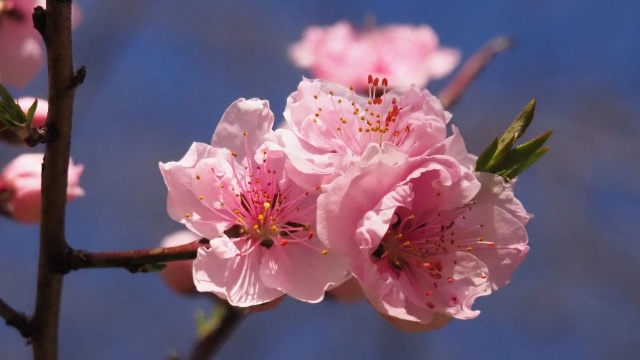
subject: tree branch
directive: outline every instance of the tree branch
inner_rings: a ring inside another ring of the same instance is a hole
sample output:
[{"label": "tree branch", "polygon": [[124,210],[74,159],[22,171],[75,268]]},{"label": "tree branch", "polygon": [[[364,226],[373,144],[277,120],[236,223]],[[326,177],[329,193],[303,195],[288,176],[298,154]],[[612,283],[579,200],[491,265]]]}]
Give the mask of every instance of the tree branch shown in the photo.
[{"label": "tree branch", "polygon": [[34,12],[34,25],[42,35],[47,49],[48,76],[49,88],[47,128],[59,135],[57,139],[46,144],[42,175],[42,197],[39,262],[35,312],[31,321],[34,360],[58,360],[58,329],[63,277],[56,269],[60,267],[59,263],[68,249],[65,237],[65,217],[68,170],[70,151],[73,105],[75,88],[72,55],[71,24],[71,1],[47,0],[46,10],[39,7]]},{"label": "tree branch", "polygon": [[449,109],[458,101],[464,92],[486,66],[488,66],[495,56],[500,53],[513,47],[514,43],[510,37],[502,36],[491,40],[482,48],[471,56],[463,65],[461,69],[454,78],[438,96],[444,108]]},{"label": "tree branch", "polygon": [[217,310],[221,312],[218,325],[196,342],[189,357],[190,360],[205,360],[214,356],[220,349],[222,345],[237,327],[245,317],[246,311],[240,308],[234,307],[223,301],[220,301]]},{"label": "tree branch", "polygon": [[7,325],[14,327],[19,331],[22,336],[28,339],[31,337],[31,329],[28,318],[25,314],[18,312],[1,299],[0,300],[0,317],[5,319]]},{"label": "tree branch", "polygon": [[209,247],[209,240],[204,238],[187,244],[173,247],[113,252],[106,252],[92,253],[79,250],[71,252],[67,262],[67,270],[74,270],[86,268],[123,268],[128,270],[133,273],[140,272],[147,272],[151,270],[157,269],[157,265],[166,262],[195,259],[199,248],[204,246]]}]

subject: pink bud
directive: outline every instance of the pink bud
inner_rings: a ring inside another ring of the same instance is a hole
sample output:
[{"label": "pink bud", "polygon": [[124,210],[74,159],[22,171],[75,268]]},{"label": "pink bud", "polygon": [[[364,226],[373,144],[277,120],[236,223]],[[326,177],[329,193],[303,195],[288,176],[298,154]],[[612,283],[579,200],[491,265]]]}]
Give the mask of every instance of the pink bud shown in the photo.
[{"label": "pink bud", "polygon": [[328,291],[327,290],[327,295],[332,298],[339,301],[346,302],[354,302],[359,300],[363,298],[363,293],[361,288],[357,280],[353,277],[340,285]]},{"label": "pink bud", "polygon": [[410,332],[421,332],[440,329],[447,325],[452,318],[452,317],[439,313],[433,316],[432,322],[427,323],[423,323],[412,321],[405,320],[395,317],[386,315],[382,315],[385,320],[389,323],[403,331]]},{"label": "pink bud", "polygon": [[[30,154],[22,154],[6,165],[2,172],[0,179],[0,190],[11,193],[6,204],[0,204],[17,221],[29,223],[36,223],[40,221],[41,217],[41,172],[42,168],[43,154],[35,153]],[[83,166],[74,164],[73,160],[70,159],[68,174],[67,200],[69,201],[84,195],[84,191],[79,185],[79,180],[83,170]]]},{"label": "pink bud", "polygon": [[[38,128],[44,125],[46,121],[48,112],[48,102],[43,99],[37,98],[38,102],[36,110],[32,122],[32,128]],[[16,100],[16,101],[20,106],[25,114],[26,114],[36,98],[32,97],[23,97]]]},{"label": "pink bud", "polygon": [[[0,2],[0,50],[0,80],[6,86],[11,86],[19,88],[24,88],[38,75],[45,62],[45,54],[41,35],[34,28],[31,16],[36,6],[46,7],[46,0],[6,0]],[[75,3],[72,9],[72,26],[75,27],[81,21],[81,14]]]},{"label": "pink bud", "polygon": [[[165,282],[169,288],[179,294],[186,295],[194,295],[199,293],[195,287],[192,272],[193,260],[185,260],[183,261],[176,261],[167,263],[167,267],[163,269],[161,274]],[[202,237],[188,230],[182,230],[180,231],[174,232],[164,237],[160,245],[162,247],[170,247],[182,245],[192,242],[201,238]]]}]

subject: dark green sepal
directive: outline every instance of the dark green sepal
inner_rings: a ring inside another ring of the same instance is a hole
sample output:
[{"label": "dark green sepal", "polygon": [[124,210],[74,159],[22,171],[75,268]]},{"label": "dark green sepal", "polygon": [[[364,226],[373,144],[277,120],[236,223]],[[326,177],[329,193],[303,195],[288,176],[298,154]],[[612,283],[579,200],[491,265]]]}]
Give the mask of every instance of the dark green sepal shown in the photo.
[{"label": "dark green sepal", "polygon": [[495,136],[494,139],[486,149],[481,153],[476,162],[476,166],[475,171],[482,172],[486,172],[488,171],[487,167],[489,163],[493,157],[497,149],[498,145],[498,136]]},{"label": "dark green sepal", "polygon": [[491,172],[495,171],[506,155],[512,148],[518,138],[519,139],[525,133],[533,118],[535,111],[536,99],[534,98],[529,102],[505,132],[499,140],[497,148],[493,157],[487,166],[487,170]]},{"label": "dark green sepal", "polygon": [[509,181],[524,171],[544,155],[549,148],[543,146],[549,138],[552,132],[551,130],[529,141],[514,148],[515,143],[526,131],[533,119],[537,99],[533,98],[525,107],[503,135],[499,138],[496,136],[490,144],[477,159],[476,164],[475,171],[493,173],[501,176],[507,181]]}]

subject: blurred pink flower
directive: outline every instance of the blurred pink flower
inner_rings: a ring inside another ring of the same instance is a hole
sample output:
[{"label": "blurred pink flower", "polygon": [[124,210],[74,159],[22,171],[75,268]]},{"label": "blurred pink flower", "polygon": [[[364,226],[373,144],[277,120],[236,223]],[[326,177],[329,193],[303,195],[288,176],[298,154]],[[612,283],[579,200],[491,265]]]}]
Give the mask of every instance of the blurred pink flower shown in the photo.
[{"label": "blurred pink flower", "polygon": [[[194,284],[193,277],[193,260],[185,260],[181,261],[175,261],[166,263],[166,267],[161,272],[162,278],[170,289],[179,294],[186,295],[192,295],[199,294]],[[188,230],[182,230],[171,233],[164,237],[160,245],[162,247],[173,247],[190,243],[202,237]]]},{"label": "blurred pink flower", "polygon": [[379,312],[397,326],[406,330],[426,330],[445,326],[447,317],[466,319],[475,318],[480,312],[470,308],[477,297],[487,295],[508,283],[512,273],[524,258],[528,250],[526,233],[524,226],[530,217],[515,198],[510,185],[506,185],[500,177],[492,174],[473,174],[465,163],[469,158],[459,134],[455,132],[440,148],[439,154],[411,158],[391,144],[385,143],[380,147],[369,147],[359,163],[327,186],[318,201],[318,234],[331,250],[348,257],[351,271],[358,280],[368,300]]},{"label": "blurred pink flower", "polygon": [[368,86],[366,79],[368,75],[382,78],[386,77],[394,87],[406,88],[412,85],[422,88],[432,79],[436,79],[446,76],[456,67],[460,59],[460,54],[458,50],[440,47],[438,37],[430,26],[391,25],[358,31],[344,20],[331,26],[322,27],[312,26],[306,29],[301,40],[291,45],[289,49],[289,56],[295,65],[304,69],[308,69],[313,77],[340,83],[347,86],[353,86],[357,91],[366,90]]},{"label": "blurred pink flower", "polygon": [[[43,158],[43,154],[22,154],[6,165],[1,174],[0,181],[0,191],[8,195],[5,199],[6,203],[0,205],[4,212],[11,214],[13,218],[17,221],[29,223],[36,223],[40,221],[41,211],[41,175]],[[73,160],[70,159],[68,174],[67,200],[69,201],[84,195],[84,191],[79,185],[80,177],[83,171],[83,166],[74,164]]]},{"label": "blurred pink flower", "polygon": [[357,162],[369,146],[380,146],[386,143],[392,144],[409,156],[421,156],[446,138],[446,125],[451,118],[451,114],[445,111],[439,101],[426,90],[422,90],[414,86],[405,91],[394,90],[379,97],[374,95],[377,90],[386,91],[386,80],[379,84],[377,79],[371,79],[378,87],[372,85],[369,98],[361,96],[344,86],[320,80],[304,80],[299,84],[298,89],[288,99],[284,115],[290,130],[280,129],[266,137],[268,149],[285,153],[291,163],[289,167],[291,177],[300,184],[310,186],[309,181],[319,181],[310,174],[331,177],[341,174]]},{"label": "blurred pink flower", "polygon": [[180,162],[161,163],[160,168],[168,188],[168,212],[172,218],[184,224],[191,230],[211,240],[211,249],[201,248],[194,263],[194,280],[199,291],[213,292],[233,305],[245,307],[265,303],[287,294],[300,300],[315,302],[322,300],[325,290],[341,283],[348,277],[346,266],[339,258],[325,252],[315,233],[316,201],[320,187],[301,188],[287,178],[283,159],[271,157],[267,150],[262,149],[264,135],[271,132],[274,118],[267,101],[240,99],[231,105],[220,120],[212,139],[213,146],[195,142]]},{"label": "blurred pink flower", "polygon": [[[39,6],[46,7],[46,0],[0,0],[0,82],[5,85],[23,88],[36,77],[44,63],[45,55],[40,34],[34,29],[32,15],[35,7]],[[73,4],[73,23],[74,27],[79,23],[81,15],[79,9]]]}]

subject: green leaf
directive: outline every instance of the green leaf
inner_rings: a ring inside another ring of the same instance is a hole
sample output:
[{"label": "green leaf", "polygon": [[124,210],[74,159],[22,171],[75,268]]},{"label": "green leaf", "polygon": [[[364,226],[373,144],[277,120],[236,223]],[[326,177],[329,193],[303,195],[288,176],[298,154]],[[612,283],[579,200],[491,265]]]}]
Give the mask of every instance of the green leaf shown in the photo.
[{"label": "green leaf", "polygon": [[38,102],[37,98],[36,98],[33,103],[28,110],[27,114],[26,115],[27,119],[27,123],[30,125],[31,124],[37,108]]},{"label": "green leaf", "polygon": [[524,163],[528,162],[528,159],[534,155],[546,142],[552,133],[552,131],[550,130],[536,138],[518,146],[508,152],[501,163],[498,170],[500,172],[510,172],[520,167]]},{"label": "green leaf", "polygon": [[6,88],[0,84],[0,121],[7,127],[13,129],[20,126],[27,124],[27,117]]},{"label": "green leaf", "polygon": [[476,163],[475,171],[482,172],[488,171],[487,166],[494,155],[498,146],[498,138],[499,137],[495,136],[493,141],[489,145],[480,155],[477,160]]},{"label": "green leaf", "polygon": [[489,163],[486,168],[491,172],[495,172],[499,168],[501,163],[506,155],[520,137],[525,133],[533,118],[535,110],[536,100],[535,98],[528,103],[502,136],[499,141],[495,154]]},{"label": "green leaf", "polygon": [[541,148],[537,151],[524,162],[517,167],[503,173],[499,173],[498,175],[502,176],[508,181],[514,178],[519,175],[536,162],[548,151],[550,147],[546,145],[546,147]]},{"label": "green leaf", "polygon": [[4,102],[8,102],[15,103],[14,99],[13,98],[7,89],[0,83],[0,97],[3,103]]}]

